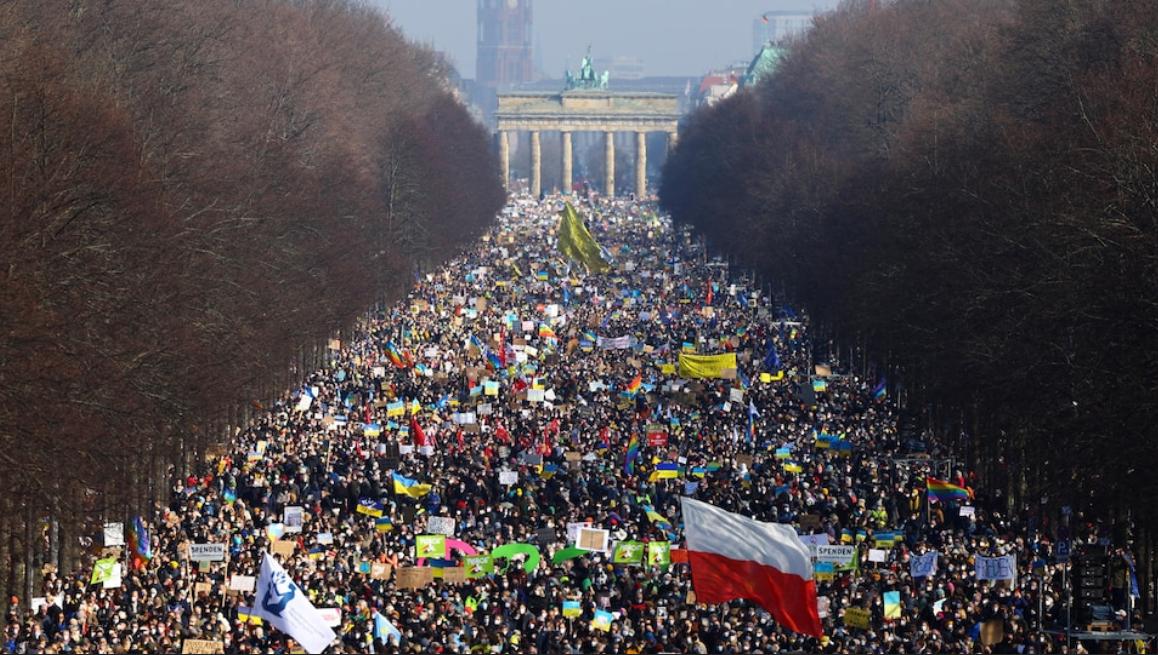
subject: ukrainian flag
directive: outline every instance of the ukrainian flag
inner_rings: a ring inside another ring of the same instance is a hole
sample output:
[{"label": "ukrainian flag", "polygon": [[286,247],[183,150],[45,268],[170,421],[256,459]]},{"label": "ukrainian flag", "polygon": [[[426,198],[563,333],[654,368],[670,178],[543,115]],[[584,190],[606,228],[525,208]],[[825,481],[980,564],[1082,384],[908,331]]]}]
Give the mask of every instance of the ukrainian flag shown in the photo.
[{"label": "ukrainian flag", "polygon": [[360,499],[356,509],[357,513],[365,514],[377,518],[383,515],[384,509],[381,503],[369,498]]},{"label": "ukrainian flag", "polygon": [[649,481],[653,482],[664,479],[675,479],[679,477],[680,473],[680,468],[677,463],[671,462],[662,462],[657,464],[655,470],[649,475]]},{"label": "ukrainian flag", "polygon": [[388,517],[377,518],[375,522],[375,530],[380,533],[390,532],[393,528],[392,520]]},{"label": "ukrainian flag", "polygon": [[239,605],[238,608],[238,621],[254,625],[262,625],[263,622],[260,616],[251,609],[245,606]]},{"label": "ukrainian flag", "polygon": [[396,494],[406,495],[415,498],[420,498],[429,493],[432,489],[432,485],[428,484],[420,484],[416,481],[396,473],[393,474],[394,490]]}]

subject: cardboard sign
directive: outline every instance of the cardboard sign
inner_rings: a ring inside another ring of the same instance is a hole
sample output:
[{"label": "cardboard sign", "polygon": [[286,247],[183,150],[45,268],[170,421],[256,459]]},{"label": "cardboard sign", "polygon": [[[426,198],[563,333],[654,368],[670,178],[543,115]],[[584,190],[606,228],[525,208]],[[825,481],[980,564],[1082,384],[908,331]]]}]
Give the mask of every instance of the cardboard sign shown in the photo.
[{"label": "cardboard sign", "polygon": [[579,462],[582,458],[582,454],[576,451],[568,451],[564,453],[564,457],[565,461],[570,462]]},{"label": "cardboard sign", "polygon": [[397,572],[396,583],[399,589],[420,589],[430,584],[433,580],[433,572],[432,567],[400,567]]},{"label": "cardboard sign", "polygon": [[461,567],[449,567],[441,569],[442,577],[444,583],[453,585],[458,584],[464,584],[467,580],[467,572],[465,568]]},{"label": "cardboard sign", "polygon": [[1004,639],[1004,628],[1002,619],[990,619],[982,624],[981,629],[981,641],[984,646],[990,646],[1001,643]]},{"label": "cardboard sign", "polygon": [[292,541],[274,541],[270,543],[270,552],[276,556],[284,558],[292,557],[296,548],[296,542]]},{"label": "cardboard sign", "polygon": [[196,639],[184,639],[182,646],[181,654],[204,655],[213,655],[224,654],[224,642],[220,641]]},{"label": "cardboard sign", "polygon": [[579,527],[577,535],[576,546],[586,550],[608,554],[610,534],[608,530],[599,529],[584,527]]},{"label": "cardboard sign", "polygon": [[391,578],[392,568],[390,564],[382,562],[372,562],[371,565],[370,575],[371,579],[380,580],[385,580]]},{"label": "cardboard sign", "polygon": [[209,582],[197,582],[194,586],[194,595],[196,596],[207,595],[212,593],[212,584]]},{"label": "cardboard sign", "polygon": [[810,514],[803,514],[799,516],[799,521],[801,528],[811,530],[819,529],[820,523],[820,518],[818,515]]},{"label": "cardboard sign", "polygon": [[189,559],[194,562],[220,562],[225,560],[226,552],[226,544],[222,543],[207,543],[205,544],[189,544]]}]

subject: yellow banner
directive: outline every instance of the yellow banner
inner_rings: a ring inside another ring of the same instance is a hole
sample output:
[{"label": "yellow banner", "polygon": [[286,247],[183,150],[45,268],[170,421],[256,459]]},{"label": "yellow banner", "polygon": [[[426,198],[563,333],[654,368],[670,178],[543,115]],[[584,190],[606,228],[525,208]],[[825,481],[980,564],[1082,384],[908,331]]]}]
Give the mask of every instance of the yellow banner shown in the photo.
[{"label": "yellow banner", "polygon": [[583,264],[589,271],[597,273],[605,272],[610,269],[610,265],[603,259],[600,248],[572,205],[568,202],[565,206],[559,226],[558,249],[564,255]]},{"label": "yellow banner", "polygon": [[871,613],[867,610],[860,608],[850,607],[845,609],[843,619],[845,625],[849,627],[867,630],[871,628]]},{"label": "yellow banner", "polygon": [[735,371],[737,366],[735,353],[730,353],[711,355],[700,355],[681,352],[679,356],[679,376],[685,378],[723,378],[728,377],[727,371]]}]

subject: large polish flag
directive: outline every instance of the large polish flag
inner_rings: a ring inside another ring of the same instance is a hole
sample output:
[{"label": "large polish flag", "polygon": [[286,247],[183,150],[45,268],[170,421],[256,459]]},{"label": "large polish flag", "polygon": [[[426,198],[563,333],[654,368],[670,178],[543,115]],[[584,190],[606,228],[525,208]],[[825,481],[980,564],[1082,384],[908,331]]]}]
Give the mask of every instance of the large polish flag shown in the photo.
[{"label": "large polish flag", "polygon": [[687,497],[681,497],[682,513],[694,588],[698,603],[721,603],[736,599],[747,599],[766,609],[778,623],[795,632],[820,637],[823,631],[818,613],[816,588],[808,549],[790,526],[760,522]]}]

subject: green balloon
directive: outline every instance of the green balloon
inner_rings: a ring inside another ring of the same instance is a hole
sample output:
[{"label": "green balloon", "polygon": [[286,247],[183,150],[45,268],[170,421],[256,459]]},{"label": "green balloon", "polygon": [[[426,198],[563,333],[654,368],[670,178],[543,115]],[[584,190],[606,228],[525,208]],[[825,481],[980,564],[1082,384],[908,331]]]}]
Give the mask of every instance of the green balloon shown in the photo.
[{"label": "green balloon", "polygon": [[523,565],[524,571],[528,573],[532,572],[537,568],[541,561],[541,555],[537,547],[528,543],[513,543],[500,546],[491,551],[492,560],[505,559],[509,559],[517,555],[526,555],[526,560]]}]

